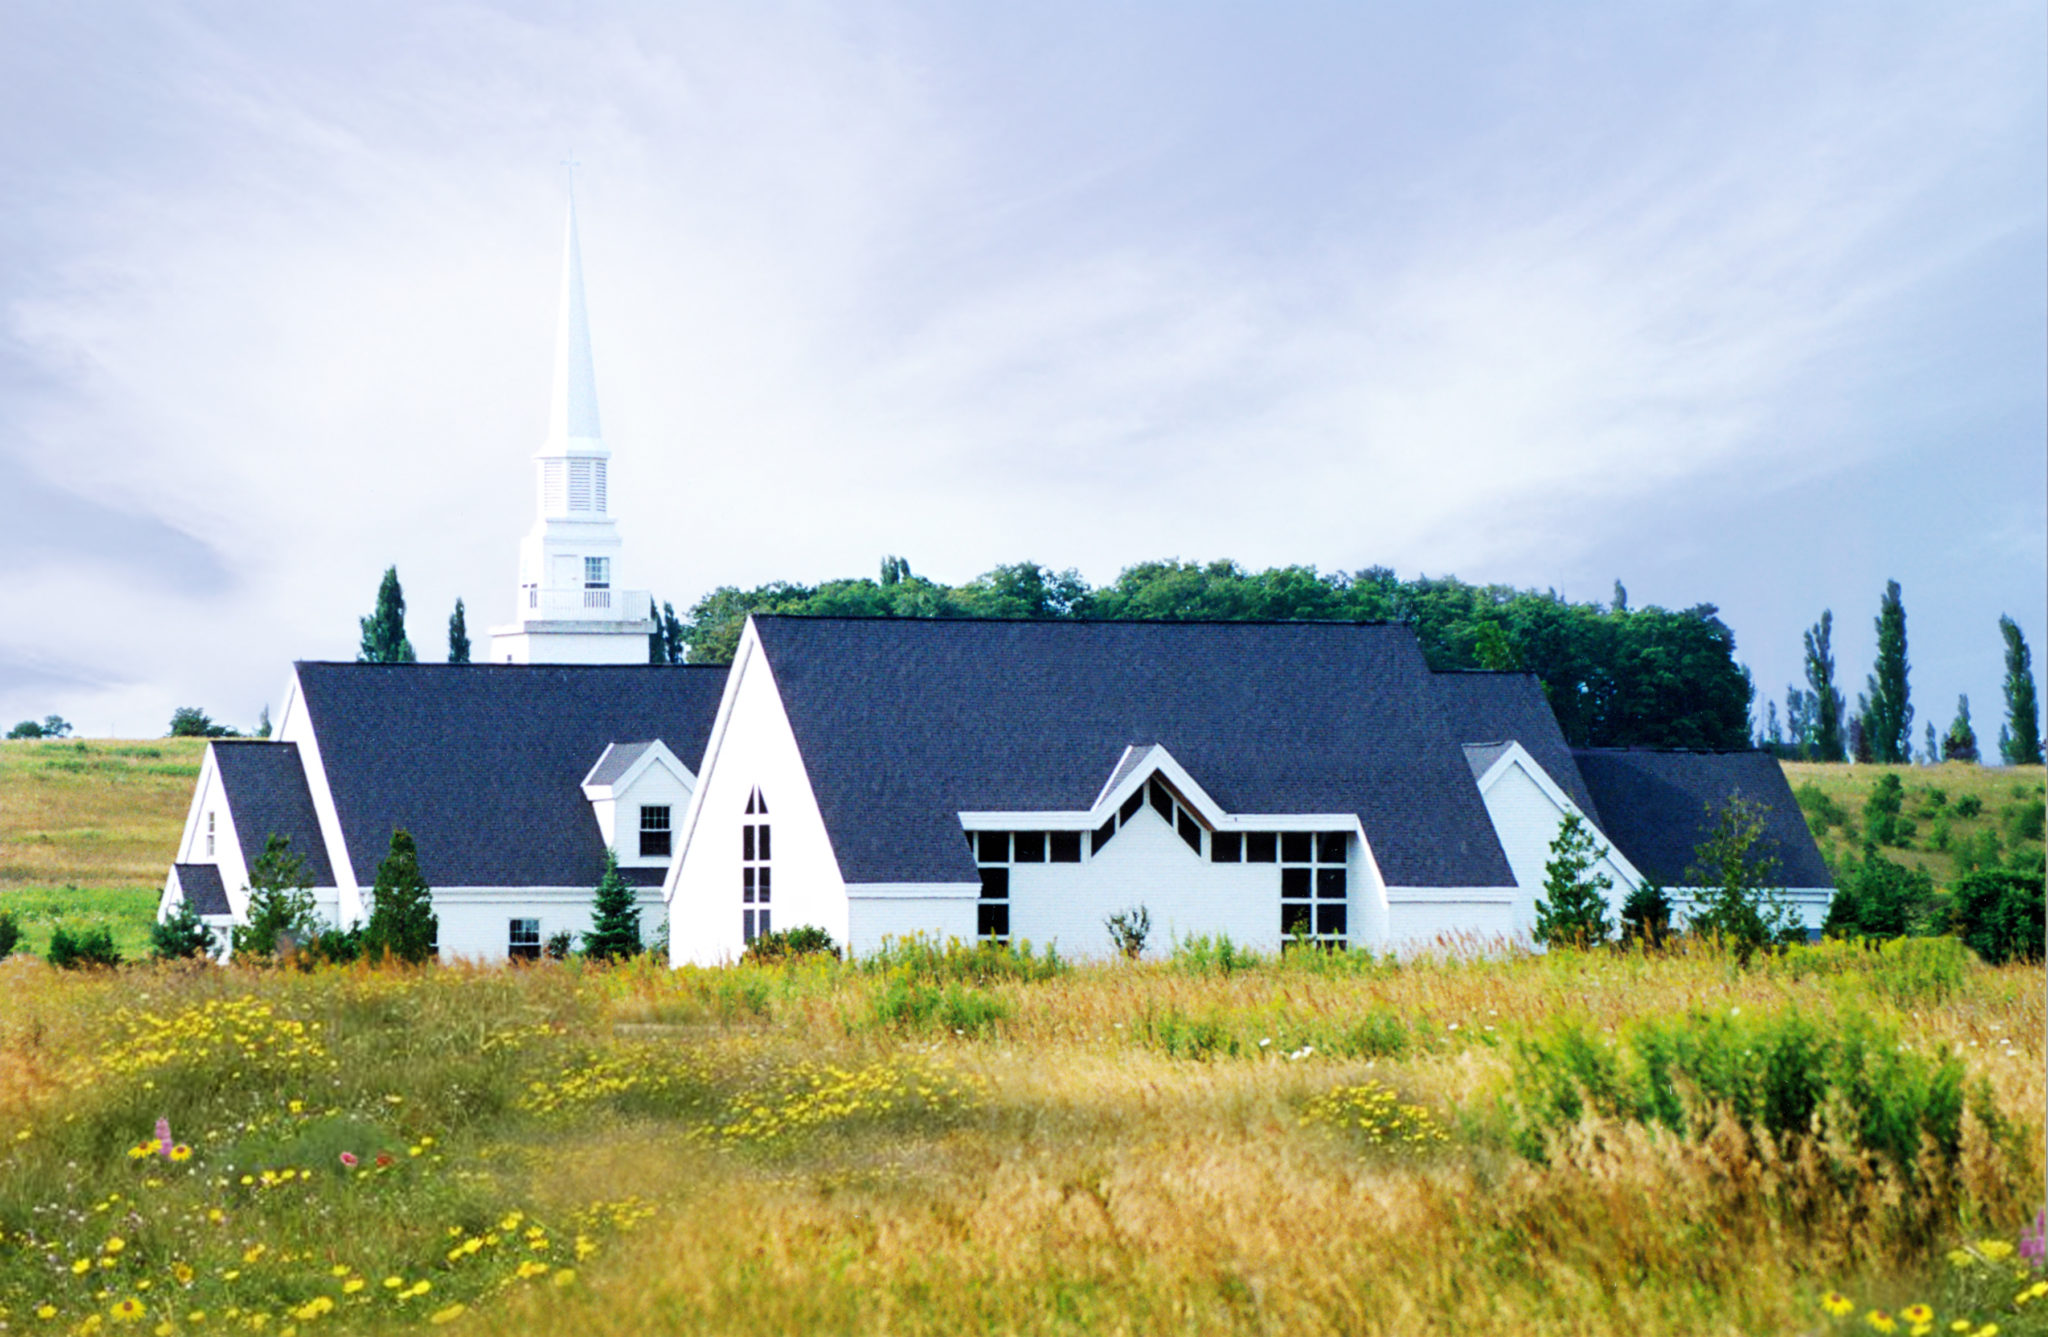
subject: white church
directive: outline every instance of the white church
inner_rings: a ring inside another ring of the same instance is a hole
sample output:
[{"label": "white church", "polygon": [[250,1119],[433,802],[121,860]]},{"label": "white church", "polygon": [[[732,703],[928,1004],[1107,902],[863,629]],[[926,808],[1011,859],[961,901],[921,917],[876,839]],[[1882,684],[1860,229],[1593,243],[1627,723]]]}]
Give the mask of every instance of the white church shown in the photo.
[{"label": "white church", "polygon": [[250,867],[273,835],[303,858],[321,916],[339,926],[361,922],[393,830],[411,831],[434,899],[443,958],[534,959],[555,934],[585,932],[607,849],[639,892],[644,935],[666,926],[674,965],[727,963],[760,933],[814,924],[858,955],[902,936],[1033,942],[1075,958],[1108,955],[1107,916],[1143,906],[1153,922],[1152,952],[1204,933],[1267,951],[1300,941],[1385,952],[1528,940],[1552,839],[1568,813],[1586,820],[1603,843],[1613,909],[1648,880],[1685,906],[1687,869],[1714,806],[1737,794],[1766,805],[1789,904],[1817,932],[1833,887],[1777,762],[1766,754],[1571,749],[1532,674],[1432,672],[1411,628],[1401,624],[1085,622],[754,617],[729,667],[650,665],[651,596],[623,586],[623,544],[610,501],[573,201],[566,227],[550,418],[535,464],[536,521],[521,543],[511,621],[491,629],[489,661],[464,665],[295,663],[271,740],[215,740],[206,752],[159,914],[189,900],[217,930],[245,915]]}]

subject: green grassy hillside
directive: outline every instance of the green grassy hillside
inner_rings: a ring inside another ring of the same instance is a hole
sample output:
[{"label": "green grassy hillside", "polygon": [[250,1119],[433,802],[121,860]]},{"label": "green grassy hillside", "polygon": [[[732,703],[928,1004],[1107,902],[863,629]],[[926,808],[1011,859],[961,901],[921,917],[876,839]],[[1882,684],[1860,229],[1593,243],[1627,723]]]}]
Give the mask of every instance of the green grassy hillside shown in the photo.
[{"label": "green grassy hillside", "polygon": [[39,950],[59,923],[75,929],[108,926],[125,955],[142,951],[165,875],[174,854],[206,744],[204,739],[0,741],[0,906],[22,922],[28,949]]},{"label": "green grassy hillside", "polygon": [[1985,767],[1960,762],[1927,767],[1795,763],[1783,767],[1824,855],[1833,865],[1842,854],[1859,854],[1868,828],[1866,805],[1885,774],[1899,776],[1905,801],[1895,843],[1880,845],[1885,858],[1927,872],[1939,886],[1947,886],[1971,867],[2017,863],[2039,868],[2043,858],[2044,789],[2048,786],[2043,767]]}]

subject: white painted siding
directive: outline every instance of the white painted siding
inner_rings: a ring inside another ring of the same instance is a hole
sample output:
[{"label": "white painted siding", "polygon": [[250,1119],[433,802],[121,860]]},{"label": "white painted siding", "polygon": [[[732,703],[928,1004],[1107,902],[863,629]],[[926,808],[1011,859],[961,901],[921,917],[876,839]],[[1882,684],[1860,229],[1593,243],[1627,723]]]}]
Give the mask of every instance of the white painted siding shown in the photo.
[{"label": "white painted siding", "polygon": [[366,917],[365,896],[356,881],[315,731],[294,671],[287,688],[274,735],[274,741],[296,743],[332,871],[336,883],[338,924],[348,928]]},{"label": "white painted siding", "polygon": [[[1552,846],[1568,809],[1552,786],[1546,787],[1530,774],[1529,763],[1519,751],[1506,758],[1482,791],[1485,804],[1517,883],[1510,933],[1526,942],[1533,933],[1537,901],[1541,900]],[[1595,869],[1611,879],[1608,902],[1610,916],[1618,920],[1620,907],[1637,884],[1637,874],[1615,857],[1610,847]],[[1591,833],[1607,848],[1607,841],[1595,827]]]},{"label": "white painted siding", "polygon": [[1389,890],[1389,932],[1385,947],[1398,954],[1411,954],[1446,946],[1480,948],[1504,946],[1514,940],[1515,901],[1513,888],[1443,889],[1394,889]]},{"label": "white painted siding", "polygon": [[[246,913],[248,872],[218,771],[214,746],[209,744],[203,759],[174,863],[212,864],[217,866],[232,910],[238,919]],[[165,890],[160,899],[157,918],[161,919],[170,912],[170,879],[167,874]],[[207,851],[208,817],[212,817],[213,851]]]},{"label": "white painted siding", "polygon": [[[433,889],[432,898],[437,921],[440,959],[500,962],[508,959],[510,920],[517,918],[539,919],[541,942],[565,930],[582,937],[591,928],[594,887],[568,888],[471,888]],[[655,938],[664,920],[665,908],[658,888],[636,888],[641,915],[640,930],[643,942]]]},{"label": "white painted siding", "polygon": [[594,803],[606,843],[614,849],[621,867],[667,868],[671,857],[640,857],[640,808],[645,805],[667,805],[671,813],[671,852],[675,849],[692,794],[692,785],[683,777],[677,775],[659,761],[645,768],[629,785],[619,788],[613,800]]},{"label": "white painted siding", "polygon": [[781,930],[809,924],[823,929],[841,944],[849,943],[852,928],[845,885],[771,671],[750,626],[743,635],[679,841],[678,852],[665,889],[670,909],[672,963],[710,964],[737,958],[742,953],[741,844],[749,794],[758,788],[766,802],[772,833],[772,927]]},{"label": "white painted siding", "polygon": [[964,889],[960,894],[944,895],[862,894],[862,888],[854,887],[848,889],[849,928],[846,942],[852,955],[865,955],[879,950],[889,938],[904,939],[921,934],[940,943],[953,939],[971,943],[976,937],[976,889]]}]

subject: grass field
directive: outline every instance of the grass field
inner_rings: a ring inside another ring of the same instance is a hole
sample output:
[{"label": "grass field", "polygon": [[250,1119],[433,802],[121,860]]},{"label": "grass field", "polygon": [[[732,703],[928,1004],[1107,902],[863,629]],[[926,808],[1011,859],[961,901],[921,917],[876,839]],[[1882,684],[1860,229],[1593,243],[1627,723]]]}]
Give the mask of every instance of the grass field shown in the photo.
[{"label": "grass field", "polygon": [[1819,844],[1832,865],[1843,854],[1858,855],[1865,831],[1864,808],[1882,775],[1897,774],[1906,795],[1899,843],[1883,846],[1881,852],[1892,861],[1928,872],[1938,886],[1949,886],[1972,856],[1982,863],[1997,864],[2017,859],[2038,868],[2042,859],[2043,800],[2048,791],[2042,767],[1985,767],[1962,763],[1922,766],[1830,765],[1814,763],[1784,763],[1784,769]]},{"label": "grass field", "polygon": [[[1170,964],[1067,966],[1038,957],[908,950],[889,960],[671,971],[652,966],[291,972],[171,966],[68,975],[21,956],[0,963],[0,1331],[343,1331],[863,1333],[1868,1333],[1876,1311],[1899,1332],[2048,1334],[2048,1286],[2014,1251],[2042,1198],[2044,994],[2040,967],[1986,968],[1945,938],[1869,950],[1827,943],[1741,967],[1711,951],[1375,961],[1362,953],[1262,959],[1195,943]],[[0,814],[6,814],[6,905],[144,924],[187,801],[196,744],[0,747]],[[1907,776],[2011,788],[2027,776]],[[1995,823],[2009,796],[1979,799]]]},{"label": "grass field", "polygon": [[0,908],[16,915],[28,946],[39,951],[54,927],[110,928],[122,953],[132,957],[146,950],[148,929],[180,833],[206,740],[184,738],[147,741],[0,741]]}]

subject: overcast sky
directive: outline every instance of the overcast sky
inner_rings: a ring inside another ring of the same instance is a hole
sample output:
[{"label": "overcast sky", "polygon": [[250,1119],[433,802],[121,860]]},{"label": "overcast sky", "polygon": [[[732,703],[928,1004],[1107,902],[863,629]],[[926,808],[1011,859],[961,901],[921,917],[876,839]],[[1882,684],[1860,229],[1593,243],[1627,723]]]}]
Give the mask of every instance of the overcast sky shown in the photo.
[{"label": "overcast sky", "polygon": [[57,711],[91,734],[158,735],[181,703],[247,728],[299,658],[352,658],[382,568],[398,564],[422,658],[440,659],[453,599],[466,598],[473,637],[509,615],[549,392],[565,170],[574,153],[599,394],[626,548],[617,580],[685,606],[713,586],[871,574],[885,552],[949,583],[1025,558],[1109,581],[1126,564],[1165,556],[1449,575],[1605,600],[1618,576],[1636,604],[1719,604],[1765,696],[1799,677],[1799,632],[1831,606],[1850,700],[1865,679],[1884,580],[1904,584],[1918,718],[1945,726],[1965,691],[1988,746],[2001,720],[2001,611],[2041,650],[2048,589],[2048,104],[2039,3],[1590,5],[867,5],[81,4],[8,0],[0,95],[0,724]]}]

